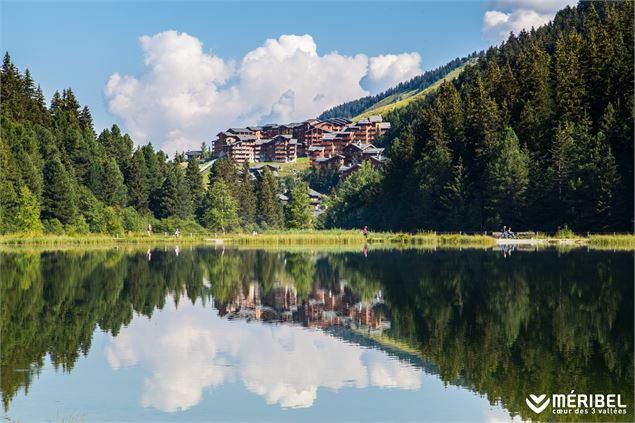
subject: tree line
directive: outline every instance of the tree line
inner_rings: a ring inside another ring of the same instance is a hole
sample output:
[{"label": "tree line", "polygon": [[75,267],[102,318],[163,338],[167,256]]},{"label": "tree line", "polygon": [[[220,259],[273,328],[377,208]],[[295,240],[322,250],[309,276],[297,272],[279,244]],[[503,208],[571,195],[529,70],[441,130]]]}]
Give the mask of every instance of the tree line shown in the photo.
[{"label": "tree line", "polygon": [[306,183],[291,180],[287,184],[290,192],[288,204],[284,209],[279,197],[285,187],[266,169],[260,178],[254,181],[246,167],[241,167],[229,160],[217,160],[211,169],[209,183],[205,185],[197,162],[193,159],[186,163],[183,154],[177,154],[171,161],[164,152],[155,150],[151,143],[135,147],[133,140],[116,125],[96,135],[89,107],[80,105],[71,88],[55,93],[48,108],[41,88],[35,84],[28,69],[22,74],[13,63],[8,53],[4,57],[1,75],[0,190],[0,232],[97,233],[121,233],[125,231],[142,231],[151,223],[156,231],[173,231],[177,228],[190,232],[199,232],[205,229],[223,231],[239,229],[280,228],[304,228],[313,225]]},{"label": "tree line", "polygon": [[633,2],[619,2],[586,2],[561,10],[550,24],[514,35],[499,46],[490,48],[474,65],[469,65],[456,81],[443,83],[438,90],[424,99],[387,114],[393,128],[383,141],[390,157],[384,172],[378,172],[368,167],[341,184],[323,221],[326,227],[356,227],[371,225],[376,228],[399,230],[478,231],[495,230],[507,225],[519,230],[554,231],[566,225],[576,231],[633,231]]}]

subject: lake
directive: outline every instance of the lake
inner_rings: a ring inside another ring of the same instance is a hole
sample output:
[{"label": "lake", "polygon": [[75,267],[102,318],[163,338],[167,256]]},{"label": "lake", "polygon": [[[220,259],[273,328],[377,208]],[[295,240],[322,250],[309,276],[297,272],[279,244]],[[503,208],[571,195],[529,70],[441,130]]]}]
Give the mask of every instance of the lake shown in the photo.
[{"label": "lake", "polygon": [[[633,421],[633,252],[541,249],[534,251],[361,249],[357,251],[253,250],[171,246],[148,249],[107,248],[84,251],[4,251],[1,255],[2,340],[1,385],[5,419],[22,422],[195,421],[485,421],[534,420]],[[607,409],[579,403],[566,414],[556,414],[554,395],[571,393],[615,395],[621,402]],[[542,396],[551,402],[540,414],[528,407],[529,395]]]}]

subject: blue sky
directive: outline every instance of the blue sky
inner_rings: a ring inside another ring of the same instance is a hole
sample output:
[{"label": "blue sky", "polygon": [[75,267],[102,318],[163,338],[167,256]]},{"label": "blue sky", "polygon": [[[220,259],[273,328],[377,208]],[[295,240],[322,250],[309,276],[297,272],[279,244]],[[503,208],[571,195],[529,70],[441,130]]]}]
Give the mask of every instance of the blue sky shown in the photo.
[{"label": "blue sky", "polygon": [[[519,8],[516,3],[411,1],[407,2],[296,2],[240,1],[230,2],[128,2],[118,1],[102,2],[2,1],[2,49],[10,53],[14,62],[20,69],[29,68],[49,99],[55,90],[71,86],[81,102],[91,109],[97,130],[117,122],[142,142],[150,140],[168,148],[179,148],[203,138],[220,127],[267,119],[300,119],[331,103],[384,89],[393,82],[441,65],[452,59],[486,47],[497,39],[484,31],[486,13],[498,12],[488,17],[505,32],[514,28],[514,14]],[[263,88],[247,84],[241,62],[247,54],[264,45],[267,39],[279,40],[279,44],[268,46],[302,50],[317,60],[272,63],[269,59],[256,63],[264,72],[271,71],[267,84],[279,91],[263,94]],[[304,95],[322,99],[309,106],[303,97],[302,88],[320,78],[277,80],[276,75],[286,75],[291,64],[327,69],[331,60],[320,60],[332,52],[355,62],[333,65],[332,80],[322,80],[320,86]],[[201,51],[193,54],[200,56],[188,66],[193,74],[208,75],[212,84],[199,80],[193,81],[181,71],[158,78],[157,73],[170,48],[180,51],[188,45],[195,50],[198,42]],[[361,70],[350,78],[359,81],[352,91],[329,93],[329,87],[338,85],[337,75],[359,65]],[[533,11],[543,18],[556,9],[541,9],[537,0],[520,0],[520,9]],[[198,98],[187,100],[178,111],[162,109],[158,102],[178,102],[184,93]],[[256,105],[247,112],[220,113],[214,102],[224,102],[228,109]],[[165,90],[155,81],[177,81],[178,88],[170,84],[164,89],[173,92],[159,101],[157,93]],[[139,38],[145,35],[150,37],[174,29],[170,37],[151,38],[143,49]],[[283,42],[280,36],[309,34],[310,39]],[[106,85],[114,74],[123,77],[113,83],[109,94],[104,93]],[[371,70],[374,56],[380,74],[372,83]],[[393,68],[382,67],[389,54],[396,55]],[[143,64],[148,54],[154,54],[155,62]],[[178,142],[168,139],[163,133],[171,133]],[[219,60],[222,64],[210,65],[210,61]],[[198,97],[197,90],[208,93]],[[559,4],[561,0],[548,0]]]}]

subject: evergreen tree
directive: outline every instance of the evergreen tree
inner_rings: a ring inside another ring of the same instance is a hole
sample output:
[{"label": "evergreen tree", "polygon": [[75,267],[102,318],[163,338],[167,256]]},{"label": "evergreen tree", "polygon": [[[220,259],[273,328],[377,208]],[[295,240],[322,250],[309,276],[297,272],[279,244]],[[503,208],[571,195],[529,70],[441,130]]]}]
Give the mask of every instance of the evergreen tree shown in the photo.
[{"label": "evergreen tree", "polygon": [[555,91],[557,112],[558,120],[576,123],[582,119],[585,111],[584,100],[585,96],[584,87],[585,86],[579,60],[581,45],[581,38],[577,32],[573,30],[565,37],[561,33],[556,42],[555,53]]},{"label": "evergreen tree", "polygon": [[169,170],[160,190],[157,200],[158,204],[154,214],[159,218],[174,217],[182,219],[186,219],[190,216],[191,210],[191,199],[189,194],[189,190],[182,171],[178,165],[172,165]]},{"label": "evergreen tree", "polygon": [[150,189],[148,172],[146,167],[146,163],[143,151],[139,147],[133,155],[126,176],[126,184],[128,191],[128,204],[140,213],[144,213],[148,211]]},{"label": "evergreen tree", "polygon": [[257,198],[254,181],[253,181],[249,172],[249,165],[245,162],[240,177],[238,198],[239,196],[239,214],[241,218],[241,224],[245,227],[256,224],[256,216]]},{"label": "evergreen tree", "polygon": [[467,176],[461,158],[452,170],[452,174],[450,179],[443,188],[443,192],[440,196],[440,206],[444,213],[441,229],[449,231],[460,231],[473,226],[474,222],[470,222],[468,207],[468,202],[469,196],[467,182]]},{"label": "evergreen tree", "polygon": [[127,191],[122,173],[116,163],[114,158],[110,157],[104,157],[100,164],[99,171],[99,178],[96,185],[96,189],[94,192],[97,198],[105,204],[115,206],[124,206],[127,202]]},{"label": "evergreen tree", "polygon": [[219,177],[212,185],[208,191],[207,196],[207,207],[204,214],[204,220],[208,228],[214,230],[220,230],[224,233],[238,226],[239,222],[238,211],[238,204],[231,194],[224,180]]},{"label": "evergreen tree", "polygon": [[527,152],[523,150],[513,129],[507,127],[500,137],[498,146],[493,152],[488,163],[486,171],[487,190],[484,194],[487,208],[488,229],[492,230],[500,227],[502,223],[517,225],[523,223],[521,219],[525,206],[526,192],[529,182],[529,157]]},{"label": "evergreen tree", "polygon": [[55,154],[46,160],[43,172],[44,180],[44,185],[41,214],[43,219],[56,219],[63,224],[73,224],[78,215],[77,197],[72,180],[57,154]]},{"label": "evergreen tree", "polygon": [[195,158],[191,158],[188,163],[185,174],[185,178],[187,183],[192,204],[192,213],[199,215],[202,207],[203,207],[204,192],[203,183],[203,177],[199,170],[198,164]]},{"label": "evergreen tree", "polygon": [[279,196],[277,181],[267,167],[263,172],[260,180],[258,196],[258,222],[262,227],[269,228],[280,228],[283,224],[283,213],[282,206],[278,197]]},{"label": "evergreen tree", "polygon": [[290,193],[289,200],[285,208],[285,217],[286,227],[292,229],[307,229],[313,227],[313,215],[308,192],[308,187],[302,181],[297,181]]}]

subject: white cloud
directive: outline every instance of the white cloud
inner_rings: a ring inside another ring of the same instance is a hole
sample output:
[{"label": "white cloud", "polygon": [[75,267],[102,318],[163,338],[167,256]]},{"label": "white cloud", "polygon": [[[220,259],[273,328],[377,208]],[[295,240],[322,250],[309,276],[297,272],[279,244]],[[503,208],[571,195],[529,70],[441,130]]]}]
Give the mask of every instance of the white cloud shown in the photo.
[{"label": "white cloud", "polygon": [[510,8],[517,9],[534,10],[539,12],[555,14],[559,10],[569,5],[574,5],[578,2],[574,0],[497,0],[490,2],[492,6],[501,9]]},{"label": "white cloud", "polygon": [[140,76],[112,74],[104,90],[111,112],[123,120],[127,129],[138,143],[150,141],[170,154],[175,151],[198,146],[203,141],[210,141],[218,131],[231,126],[263,123],[267,121],[287,122],[307,119],[334,105],[376,92],[421,73],[419,53],[377,56],[369,58],[363,54],[348,56],[335,52],[319,55],[316,43],[310,35],[283,35],[276,39],[268,39],[259,47],[249,52],[237,63],[224,59],[204,50],[201,41],[190,35],[173,31],[167,31],[150,36],[141,36],[140,41],[147,70]]},{"label": "white cloud", "polygon": [[536,28],[551,21],[552,15],[548,14],[541,14],[533,10],[517,10],[510,13],[505,13],[498,11],[487,11],[484,16],[483,23],[483,31],[486,38],[493,42],[499,42],[504,40],[508,37],[510,32],[517,34],[524,29],[529,30],[533,27]]},{"label": "white cloud", "polygon": [[408,80],[415,76],[422,74],[421,66],[421,57],[417,52],[405,53],[397,55],[391,54],[378,56],[370,58],[368,77],[368,85],[371,90],[375,92],[380,92],[394,86],[400,82]]},{"label": "white cloud", "polygon": [[117,337],[111,338],[105,353],[109,364],[114,369],[135,365],[140,367],[145,375],[141,404],[167,412],[189,409],[201,401],[204,390],[219,386],[227,382],[239,381],[249,390],[264,398],[267,403],[290,408],[310,407],[316,400],[319,388],[338,389],[346,387],[364,388],[371,386],[402,389],[417,389],[421,387],[422,371],[378,351],[370,350],[346,342],[320,331],[285,325],[270,325],[222,319],[208,308],[182,301],[177,312],[173,301],[168,301],[165,308],[153,314],[152,320],[138,315]]},{"label": "white cloud", "polygon": [[497,0],[490,2],[492,7],[498,9],[485,12],[483,19],[483,36],[488,40],[494,43],[499,43],[507,38],[510,32],[517,34],[524,29],[529,31],[532,27],[536,28],[549,22],[555,15],[557,11],[568,5],[575,5],[577,1],[571,0]]}]

